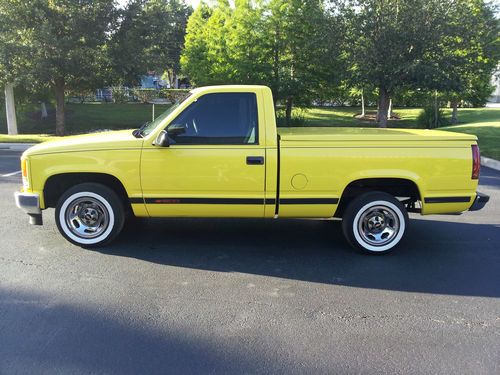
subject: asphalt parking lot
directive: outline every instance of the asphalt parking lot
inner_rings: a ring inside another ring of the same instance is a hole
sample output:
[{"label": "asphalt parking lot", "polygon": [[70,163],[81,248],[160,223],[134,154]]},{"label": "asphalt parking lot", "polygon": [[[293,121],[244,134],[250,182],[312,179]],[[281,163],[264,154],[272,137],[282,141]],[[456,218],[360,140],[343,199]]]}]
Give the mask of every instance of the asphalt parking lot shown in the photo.
[{"label": "asphalt parking lot", "polygon": [[234,220],[150,220],[129,224],[115,244],[98,250],[85,250],[69,244],[59,235],[53,219],[53,210],[44,211],[44,227],[29,226],[27,217],[15,207],[12,195],[19,185],[18,162],[20,154],[0,149],[0,374],[95,374],[278,373],[345,373],[500,374],[500,173],[483,167],[480,191],[491,195],[491,200],[484,210],[456,216],[413,216],[407,238],[393,254],[378,257],[358,255],[345,244],[338,221],[287,220],[282,221]]}]

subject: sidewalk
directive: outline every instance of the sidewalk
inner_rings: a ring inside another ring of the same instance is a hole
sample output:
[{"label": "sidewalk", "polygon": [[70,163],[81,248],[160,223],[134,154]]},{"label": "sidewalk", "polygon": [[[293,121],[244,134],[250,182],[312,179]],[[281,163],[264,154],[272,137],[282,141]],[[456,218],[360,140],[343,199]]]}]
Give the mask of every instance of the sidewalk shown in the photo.
[{"label": "sidewalk", "polygon": [[481,157],[481,165],[495,170],[500,171],[500,161],[493,159],[485,157]]}]

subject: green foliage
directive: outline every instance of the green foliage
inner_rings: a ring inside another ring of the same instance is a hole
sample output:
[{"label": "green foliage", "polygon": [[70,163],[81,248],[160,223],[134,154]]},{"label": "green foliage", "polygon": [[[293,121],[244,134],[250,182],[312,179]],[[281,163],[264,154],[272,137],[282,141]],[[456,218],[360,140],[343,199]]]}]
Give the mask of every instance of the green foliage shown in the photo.
[{"label": "green foliage", "polygon": [[[307,106],[313,103],[333,103],[337,105],[360,105],[362,93],[366,105],[387,105],[389,100],[400,106],[424,106],[430,92],[439,91],[443,101],[450,101],[455,107],[482,106],[490,93],[490,76],[500,57],[499,21],[491,4],[485,0],[226,0],[202,1],[194,12],[181,0],[130,0],[124,10],[117,9],[113,0],[80,0],[32,1],[2,0],[0,4],[0,83],[16,82],[16,101],[20,104],[57,99],[62,110],[60,95],[55,97],[54,88],[85,102],[95,88],[119,82],[135,83],[145,72],[154,70],[173,83],[181,71],[196,85],[221,84],[264,84],[271,87],[277,104],[286,107],[282,114],[289,123],[301,123],[291,106]],[[174,101],[182,98],[184,91],[134,91],[142,103],[158,97]],[[121,102],[127,99],[118,91],[113,93],[116,100]]]},{"label": "green foliage", "polygon": [[153,99],[157,99],[159,96],[158,90],[154,89],[143,89],[137,88],[132,90],[133,95],[142,103],[148,103],[152,101]]},{"label": "green foliage", "polygon": [[328,86],[340,82],[339,65],[339,45],[341,38],[333,16],[326,12],[321,2],[314,0],[301,1],[295,0],[278,0],[252,2],[243,0],[235,1],[235,5],[232,9],[226,0],[219,0],[213,8],[202,2],[189,19],[188,23],[185,47],[181,59],[181,63],[184,73],[197,85],[224,83],[266,84],[272,88],[276,101],[286,101],[289,106],[293,104],[307,104]]},{"label": "green foliage", "polygon": [[80,103],[91,102],[95,101],[95,94],[94,90],[90,89],[83,89],[75,90],[67,89],[65,92],[65,96],[67,101],[70,102],[75,102]]},{"label": "green foliage", "polygon": [[432,105],[426,105],[419,114],[417,118],[417,125],[422,128],[430,129],[434,128],[448,125],[448,122],[445,116],[444,111],[439,107],[436,111],[436,107]]},{"label": "green foliage", "polygon": [[161,74],[165,72],[172,86],[180,70],[180,54],[183,46],[187,20],[192,10],[183,1],[175,0],[132,0],[127,5],[125,9],[120,12],[120,22],[116,25],[116,30],[109,44],[109,54],[113,70],[113,79],[134,84],[138,83],[139,77],[149,71],[155,71]]},{"label": "green foliage", "polygon": [[183,72],[188,76],[194,84],[201,85],[208,83],[210,75],[210,65],[211,61],[208,60],[208,50],[205,35],[205,26],[213,10],[202,1],[190,17],[187,24],[185,42],[185,46],[180,59]]},{"label": "green foliage", "polygon": [[111,88],[112,98],[114,103],[124,103],[129,102],[130,98],[128,90],[121,86],[114,86],[112,87]]},{"label": "green foliage", "polygon": [[57,122],[56,127],[59,134],[64,134],[64,89],[83,89],[93,87],[103,80],[107,71],[106,42],[114,17],[114,7],[113,0],[97,0],[91,1],[63,0],[55,1],[33,0],[29,2],[13,0],[1,0],[0,5],[0,60],[0,68],[3,72],[4,79],[13,79],[19,83],[27,82],[35,88],[40,88],[48,85],[54,87],[57,104]]},{"label": "green foliage", "polygon": [[459,96],[464,96],[467,88],[477,81],[488,82],[493,66],[498,62],[500,50],[498,46],[498,20],[495,20],[491,6],[481,0],[355,0],[344,2],[348,4],[346,12],[351,14],[349,38],[352,49],[349,53],[349,59],[352,63],[351,70],[354,81],[375,85],[379,90],[380,95],[379,102],[387,102],[389,97],[393,97],[398,88],[428,91],[438,90],[442,92],[463,93]]},{"label": "green foliage", "polygon": [[276,121],[278,127],[301,127],[306,125],[306,121],[308,114],[308,109],[298,107],[293,109],[291,114],[291,118],[287,120],[285,110],[284,108],[280,108],[276,110]]},{"label": "green foliage", "polygon": [[447,94],[450,101],[455,102],[463,100],[474,106],[483,106],[492,91],[490,84],[491,76],[500,59],[499,21],[495,16],[493,8],[482,0],[457,0],[448,20],[445,37],[443,37],[439,56],[433,57],[435,65],[445,69],[435,69],[432,81],[435,88]]},{"label": "green foliage", "polygon": [[159,92],[159,98],[167,99],[170,103],[174,103],[179,102],[183,100],[188,96],[189,96],[190,90],[184,89],[161,89]]}]

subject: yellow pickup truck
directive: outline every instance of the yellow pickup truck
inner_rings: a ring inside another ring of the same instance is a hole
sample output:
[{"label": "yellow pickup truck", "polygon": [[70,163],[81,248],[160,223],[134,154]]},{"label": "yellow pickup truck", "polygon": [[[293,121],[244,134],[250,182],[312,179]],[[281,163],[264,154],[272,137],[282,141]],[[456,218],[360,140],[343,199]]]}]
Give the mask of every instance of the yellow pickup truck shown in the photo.
[{"label": "yellow pickup truck", "polygon": [[483,208],[490,197],[476,192],[480,166],[480,157],[476,137],[463,134],[430,130],[314,127],[277,128],[272,93],[268,87],[236,85],[195,88],[185,100],[171,107],[159,117],[137,129],[76,136],[38,145],[27,150],[21,158],[23,186],[15,195],[17,205],[30,215],[30,223],[42,225],[42,209],[54,207],[57,227],[67,240],[83,247],[94,247],[108,243],[120,233],[127,215],[143,217],[342,218],[345,237],[352,246],[366,253],[379,254],[388,252],[401,242],[408,225],[408,212],[427,214],[455,213]]}]

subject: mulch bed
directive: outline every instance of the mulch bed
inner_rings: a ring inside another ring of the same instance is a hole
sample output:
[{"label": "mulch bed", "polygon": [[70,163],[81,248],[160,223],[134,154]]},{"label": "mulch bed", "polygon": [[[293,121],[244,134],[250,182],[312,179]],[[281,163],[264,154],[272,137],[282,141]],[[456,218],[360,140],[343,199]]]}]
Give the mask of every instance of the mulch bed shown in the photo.
[{"label": "mulch bed", "polygon": [[[366,113],[365,111],[365,116],[362,116],[361,113],[355,114],[353,117],[359,120],[363,121],[372,122],[376,122],[377,114],[377,112],[373,111],[367,111]],[[398,114],[394,113],[392,113],[392,115],[389,120],[400,120],[401,118]]]}]

